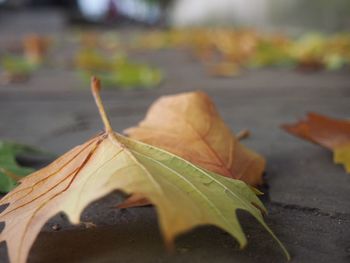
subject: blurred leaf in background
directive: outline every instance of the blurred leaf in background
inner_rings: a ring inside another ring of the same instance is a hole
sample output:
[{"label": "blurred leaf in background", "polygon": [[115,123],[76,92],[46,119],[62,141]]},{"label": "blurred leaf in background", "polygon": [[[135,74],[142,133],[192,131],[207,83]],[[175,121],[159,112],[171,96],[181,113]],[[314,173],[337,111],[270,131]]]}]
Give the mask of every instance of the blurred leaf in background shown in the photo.
[{"label": "blurred leaf in background", "polygon": [[337,34],[332,38],[330,39],[328,43],[327,52],[324,59],[327,69],[334,70],[336,70],[350,64],[350,33],[340,33],[342,34]]},{"label": "blurred leaf in background", "polygon": [[17,82],[21,82],[27,80],[32,73],[38,68],[38,65],[32,63],[22,56],[12,55],[6,54],[8,55],[3,56],[1,60],[1,65],[2,73],[1,77],[2,83]]},{"label": "blurred leaf in background", "polygon": [[132,62],[125,54],[114,55],[110,56],[105,55],[101,52],[95,49],[82,49],[76,54],[75,64],[84,80],[89,81],[91,75],[98,75],[101,79],[103,84],[107,87],[116,87],[125,89],[138,88],[150,88],[158,86],[161,82],[163,78],[162,72],[158,69],[145,64]]},{"label": "blurred leaf in background", "polygon": [[23,47],[25,56],[28,62],[35,65],[39,65],[43,63],[46,54],[51,43],[51,41],[49,38],[34,33],[28,35],[24,37],[23,42]]},{"label": "blurred leaf in background", "polygon": [[310,69],[315,69],[322,68],[323,57],[325,53],[326,45],[325,37],[323,35],[316,33],[310,33],[305,35],[304,35],[297,40],[294,44],[291,49],[291,53],[298,63],[301,68]]},{"label": "blurred leaf in background", "polygon": [[324,68],[330,70],[336,70],[341,68],[350,63],[350,34],[337,34],[332,37],[328,37],[324,35],[316,33],[310,33],[304,35],[295,42],[291,50],[292,55],[296,60],[301,67],[308,68],[312,67],[317,68]]},{"label": "blurred leaf in background", "polygon": [[31,74],[42,66],[45,60],[49,46],[52,44],[52,40],[46,37],[34,33],[24,36],[20,44],[21,45],[20,52],[5,51],[3,55],[0,60],[2,74],[1,77],[1,83],[22,82],[28,80]]},{"label": "blurred leaf in background", "polygon": [[175,29],[164,31],[152,31],[141,34],[133,44],[138,46],[141,49],[153,49],[176,48],[187,49],[203,64],[208,68],[207,72],[212,75],[217,76],[221,76],[232,77],[236,76],[240,68],[265,67],[273,66],[278,67],[290,67],[317,70],[321,69],[332,70],[336,70],[344,67],[350,64],[350,33],[341,33],[326,36],[319,33],[312,32],[304,34],[298,38],[294,38],[278,33],[273,33],[267,34],[263,32],[250,29],[224,28],[207,28],[197,28]]},{"label": "blurred leaf in background", "polygon": [[273,36],[271,37],[264,37],[257,43],[256,48],[254,54],[249,62],[248,61],[249,66],[253,67],[276,66],[282,67],[283,66],[292,66],[296,64],[292,57],[290,53],[290,49],[293,43],[287,38],[283,36]]}]

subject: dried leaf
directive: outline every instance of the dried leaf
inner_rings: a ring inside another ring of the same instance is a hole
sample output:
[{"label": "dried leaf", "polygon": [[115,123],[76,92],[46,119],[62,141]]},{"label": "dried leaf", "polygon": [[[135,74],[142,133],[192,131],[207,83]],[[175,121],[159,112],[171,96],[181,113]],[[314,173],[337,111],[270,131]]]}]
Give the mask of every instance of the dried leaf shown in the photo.
[{"label": "dried leaf", "polygon": [[246,238],[234,212],[238,209],[243,209],[254,216],[278,242],[288,258],[288,253],[266,224],[263,219],[260,209],[264,211],[264,207],[251,188],[241,181],[229,179],[201,169],[175,155],[149,145],[129,139],[116,133],[112,130],[98,94],[99,82],[94,78],[93,83],[93,90],[106,130],[82,145],[76,147],[59,158],[47,167],[24,178],[19,186],[1,200],[0,205],[9,204],[7,208],[0,214],[0,220],[5,222],[5,226],[0,236],[0,241],[6,241],[11,262],[24,263],[31,247],[41,228],[49,218],[61,211],[65,212],[73,223],[78,223],[83,209],[91,202],[117,189],[129,194],[138,194],[147,198],[156,206],[161,230],[167,244],[171,245],[174,237],[196,226],[206,224],[212,224],[225,230],[237,239],[242,247],[246,244]]},{"label": "dried leaf", "polygon": [[347,172],[350,173],[350,120],[338,120],[334,119],[314,113],[309,113],[306,119],[293,124],[288,124],[282,126],[286,131],[294,135],[318,144],[334,152],[334,162],[342,164],[345,166]]},{"label": "dried leaf", "polygon": [[130,128],[125,131],[130,137],[169,151],[193,163],[213,172],[232,178],[242,180],[251,185],[258,185],[262,183],[262,176],[265,166],[265,162],[264,158],[239,143],[237,139],[222,119],[216,109],[214,104],[206,94],[202,92],[190,92],[160,98],[151,106],[144,120],[136,127]]}]

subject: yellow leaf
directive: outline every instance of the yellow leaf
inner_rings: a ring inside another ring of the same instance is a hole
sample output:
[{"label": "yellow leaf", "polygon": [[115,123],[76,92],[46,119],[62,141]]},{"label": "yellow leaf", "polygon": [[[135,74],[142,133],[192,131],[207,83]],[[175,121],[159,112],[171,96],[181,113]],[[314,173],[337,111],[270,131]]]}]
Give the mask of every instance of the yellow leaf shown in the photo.
[{"label": "yellow leaf", "polygon": [[350,173],[350,144],[347,145],[334,148],[334,162],[338,164],[343,164],[345,168],[347,173]]},{"label": "yellow leaf", "polygon": [[145,197],[156,207],[163,236],[168,246],[172,246],[172,241],[176,236],[197,226],[207,224],[211,224],[223,229],[236,238],[243,248],[247,241],[235,213],[237,209],[245,210],[254,216],[278,242],[288,258],[288,253],[263,220],[261,212],[266,210],[253,190],[242,181],[229,179],[210,172],[205,171],[182,159],[165,151],[143,143],[129,139],[114,132],[111,127],[99,96],[99,83],[98,79],[93,79],[92,84],[93,92],[105,126],[105,131],[94,137],[82,145],[76,147],[56,160],[48,166],[24,178],[19,186],[12,191],[0,201],[0,205],[9,204],[0,215],[0,221],[5,221],[5,227],[0,235],[0,241],[6,241],[10,260],[14,263],[22,263],[26,262],[29,251],[41,228],[49,218],[61,211],[67,214],[72,223],[78,223],[82,212],[89,203],[106,195],[114,190],[118,189],[128,194],[133,194]]}]

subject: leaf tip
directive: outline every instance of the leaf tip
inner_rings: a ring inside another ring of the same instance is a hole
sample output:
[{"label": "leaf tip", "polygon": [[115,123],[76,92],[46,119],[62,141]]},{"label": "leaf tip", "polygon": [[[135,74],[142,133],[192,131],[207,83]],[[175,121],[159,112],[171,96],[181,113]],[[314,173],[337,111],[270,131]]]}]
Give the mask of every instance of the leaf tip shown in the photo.
[{"label": "leaf tip", "polygon": [[170,253],[174,253],[175,249],[174,241],[171,239],[165,239],[165,246],[166,250]]},{"label": "leaf tip", "polygon": [[243,241],[239,241],[238,244],[239,242],[239,248],[240,250],[244,250],[246,248],[247,244],[247,240]]},{"label": "leaf tip", "polygon": [[91,79],[91,87],[93,92],[99,92],[101,89],[100,81],[96,76],[92,76]]}]

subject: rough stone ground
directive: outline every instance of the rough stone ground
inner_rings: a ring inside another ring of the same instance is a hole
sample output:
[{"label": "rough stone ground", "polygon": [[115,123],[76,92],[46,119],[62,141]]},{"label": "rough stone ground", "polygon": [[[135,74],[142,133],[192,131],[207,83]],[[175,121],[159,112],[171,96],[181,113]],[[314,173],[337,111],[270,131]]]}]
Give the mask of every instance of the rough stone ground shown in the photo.
[{"label": "rough stone ground", "polygon": [[[140,52],[131,55],[136,59],[157,65],[168,75],[160,88],[152,90],[135,90],[131,91],[109,90],[102,92],[115,129],[121,131],[142,119],[148,106],[161,95],[193,90],[203,90],[213,98],[224,119],[236,132],[244,128],[251,130],[252,134],[244,143],[264,155],[267,160],[265,195],[264,200],[269,211],[267,222],[290,251],[294,262],[350,262],[350,176],[339,166],[332,164],[332,154],[324,149],[288,135],[279,128],[280,124],[293,121],[304,116],[309,110],[340,118],[349,118],[350,102],[350,80],[349,71],[323,72],[308,74],[282,69],[269,69],[249,71],[234,79],[209,78],[201,66],[183,51],[168,51]],[[239,214],[243,226],[249,238],[249,244],[245,250],[240,251],[234,239],[224,232],[213,227],[202,227],[180,237],[177,241],[176,251],[172,254],[166,253],[159,233],[155,211],[151,207],[120,210],[113,208],[120,195],[115,193],[87,207],[81,220],[94,222],[97,226],[93,228],[71,226],[63,215],[58,215],[45,226],[31,251],[29,262],[215,262],[285,262],[284,258],[276,244],[251,217],[243,213]],[[39,146],[43,149],[60,154],[81,143],[100,130],[102,126],[94,104],[88,89],[70,69],[42,69],[27,83],[0,87],[0,137]],[[17,16],[0,14],[0,44],[5,44],[20,37],[25,32],[36,31],[60,35],[65,31],[62,18],[55,12],[47,11],[43,13],[24,13]],[[3,243],[0,247],[0,262],[7,262],[6,248]],[[42,165],[49,160],[42,159],[38,165]],[[68,50],[61,50],[62,54]]]}]

